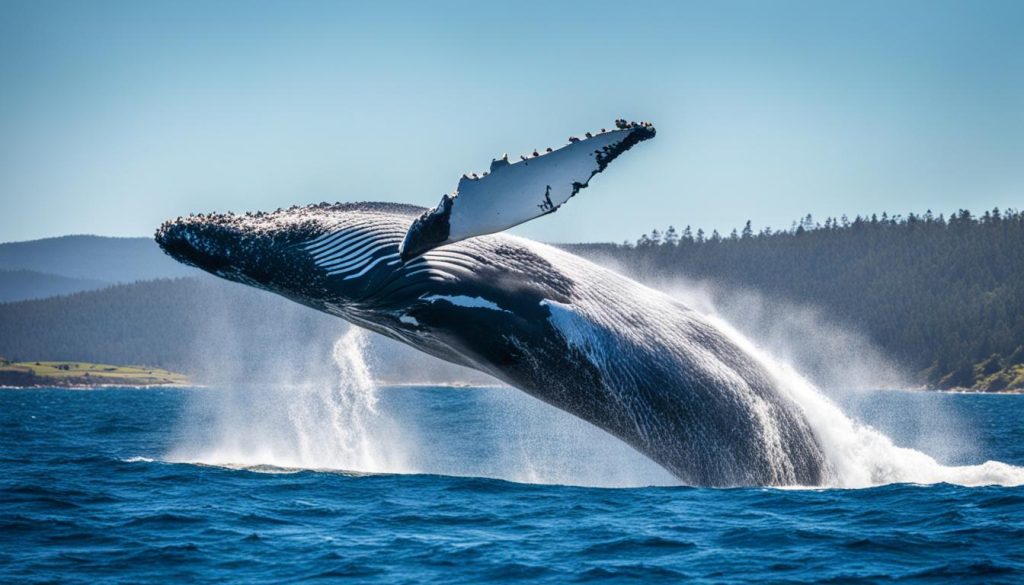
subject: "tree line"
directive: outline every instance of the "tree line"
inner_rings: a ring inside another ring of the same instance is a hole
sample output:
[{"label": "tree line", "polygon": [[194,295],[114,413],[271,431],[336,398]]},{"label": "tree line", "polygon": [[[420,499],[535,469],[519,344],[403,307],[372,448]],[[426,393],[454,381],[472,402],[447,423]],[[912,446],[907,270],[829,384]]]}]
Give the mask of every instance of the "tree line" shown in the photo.
[{"label": "tree line", "polygon": [[808,215],[785,229],[764,228],[755,232],[750,221],[726,235],[693,227],[656,229],[630,243],[569,246],[574,252],[609,256],[638,278],[680,276],[757,290],[766,295],[821,308],[837,320],[868,335],[878,345],[916,373],[922,383],[935,387],[976,387],[994,390],[1024,384],[1024,212],[996,208],[976,216],[963,208],[947,216],[929,211],[922,214],[826,217],[823,223]]},{"label": "tree line", "polygon": [[[72,361],[157,367],[186,374],[198,382],[215,385],[234,384],[241,380],[290,383],[313,379],[336,379],[337,371],[332,353],[335,341],[350,327],[344,321],[267,292],[203,275],[197,277],[143,281],[45,299],[0,303],[0,356],[10,361]],[[378,378],[390,382],[456,381],[482,382],[490,379],[438,361],[387,339],[374,337],[366,354]]]}]

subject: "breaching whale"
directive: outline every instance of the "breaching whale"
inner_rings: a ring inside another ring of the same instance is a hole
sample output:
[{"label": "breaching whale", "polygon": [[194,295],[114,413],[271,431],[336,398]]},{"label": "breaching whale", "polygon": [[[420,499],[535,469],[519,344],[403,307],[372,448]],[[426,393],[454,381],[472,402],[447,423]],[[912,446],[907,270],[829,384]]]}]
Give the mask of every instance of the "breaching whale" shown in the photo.
[{"label": "breaching whale", "polygon": [[[802,413],[759,364],[700,314],[668,296],[562,250],[495,231],[555,210],[622,151],[631,131],[649,126],[620,124],[618,140],[605,140],[599,148],[579,151],[593,162],[598,154],[610,155],[593,168],[576,165],[581,178],[555,181],[565,169],[543,171],[544,197],[552,206],[525,207],[506,202],[478,225],[458,214],[463,188],[433,210],[393,203],[326,203],[267,212],[194,215],[166,222],[156,232],[156,242],[172,257],[227,279],[264,289],[402,342],[441,359],[477,369],[608,431],[671,472],[685,484],[710,486],[822,484],[832,473],[819,443]],[[509,181],[508,197],[523,197]],[[507,166],[492,166],[491,177]]]}]

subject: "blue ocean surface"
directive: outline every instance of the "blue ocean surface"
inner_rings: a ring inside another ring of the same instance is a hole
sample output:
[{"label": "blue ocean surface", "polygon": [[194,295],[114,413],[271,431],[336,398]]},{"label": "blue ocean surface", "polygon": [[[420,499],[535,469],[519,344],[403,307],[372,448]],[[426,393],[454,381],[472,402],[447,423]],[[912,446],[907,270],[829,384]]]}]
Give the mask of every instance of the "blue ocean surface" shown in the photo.
[{"label": "blue ocean surface", "polygon": [[[332,396],[291,402],[278,391],[203,389],[0,390],[0,583],[259,582],[339,581],[389,583],[705,581],[727,583],[1024,582],[1024,487],[893,484],[861,489],[706,489],[677,486],[658,468],[603,434],[508,388],[389,387],[380,389],[370,407],[376,415],[354,422],[331,409]],[[843,405],[851,415],[887,433],[898,445],[917,448],[949,464],[977,464],[989,459],[1024,466],[1024,396],[969,395],[881,392],[856,395]],[[333,469],[346,461],[331,458],[339,448],[371,467],[401,472],[354,473]],[[387,428],[367,428],[357,437],[339,424],[382,425]]]}]

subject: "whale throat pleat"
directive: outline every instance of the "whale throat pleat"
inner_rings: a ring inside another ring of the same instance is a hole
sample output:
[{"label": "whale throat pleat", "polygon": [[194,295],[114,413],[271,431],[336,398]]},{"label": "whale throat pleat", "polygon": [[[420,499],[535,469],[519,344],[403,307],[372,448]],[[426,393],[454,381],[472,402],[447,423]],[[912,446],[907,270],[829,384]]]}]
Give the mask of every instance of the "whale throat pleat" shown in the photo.
[{"label": "whale throat pleat", "polygon": [[397,246],[397,242],[389,241],[385,238],[371,241],[359,248],[351,251],[346,255],[334,257],[328,260],[318,260],[317,264],[326,269],[333,270],[337,270],[360,264],[365,261],[391,246]]}]

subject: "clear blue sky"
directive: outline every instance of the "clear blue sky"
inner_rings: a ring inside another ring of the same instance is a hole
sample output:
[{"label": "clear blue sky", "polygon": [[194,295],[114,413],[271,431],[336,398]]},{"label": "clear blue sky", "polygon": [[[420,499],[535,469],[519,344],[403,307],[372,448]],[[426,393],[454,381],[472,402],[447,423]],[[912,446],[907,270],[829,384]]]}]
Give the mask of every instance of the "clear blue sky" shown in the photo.
[{"label": "clear blue sky", "polygon": [[483,170],[493,156],[561,144],[569,135],[610,125],[617,116],[655,121],[659,137],[625,156],[559,213],[517,229],[519,233],[547,241],[618,241],[667,224],[728,230],[752,218],[755,227],[787,227],[796,217],[867,213],[1024,206],[1024,2],[603,3],[587,2],[372,3],[312,2],[2,2],[0,13],[0,242],[74,233],[149,235],[161,220],[188,212],[263,209],[320,201],[393,200],[432,206],[464,171]]}]

